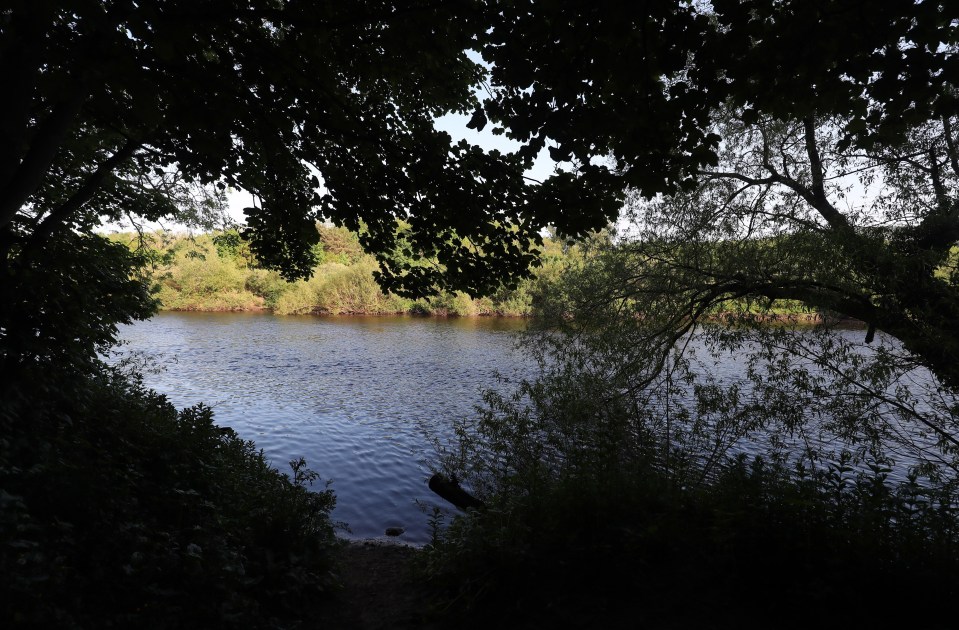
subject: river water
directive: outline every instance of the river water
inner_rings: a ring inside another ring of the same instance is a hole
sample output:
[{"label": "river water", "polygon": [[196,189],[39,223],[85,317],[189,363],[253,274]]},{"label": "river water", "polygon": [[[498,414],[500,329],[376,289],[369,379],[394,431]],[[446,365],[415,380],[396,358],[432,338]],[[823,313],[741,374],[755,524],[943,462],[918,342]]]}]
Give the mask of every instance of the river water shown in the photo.
[{"label": "river water", "polygon": [[534,366],[514,347],[515,333],[525,328],[524,320],[489,318],[335,317],[280,317],[267,314],[160,313],[152,319],[121,328],[124,352],[147,353],[163,371],[145,374],[146,385],[166,395],[178,408],[202,402],[214,408],[216,423],[234,428],[242,438],[254,440],[274,466],[289,473],[288,461],[302,455],[322,479],[330,479],[338,500],[333,519],[347,523],[353,538],[382,537],[387,526],[406,528],[401,539],[414,545],[429,542],[427,516],[421,506],[444,505],[427,487],[432,450],[424,428],[443,434],[453,419],[473,413],[485,389],[510,390],[512,386],[496,376],[514,380],[531,374]]},{"label": "river water", "polygon": [[[302,456],[323,480],[330,480],[338,500],[333,519],[346,523],[351,529],[343,535],[361,539],[382,537],[387,527],[404,527],[403,541],[421,546],[430,540],[426,516],[433,506],[450,507],[428,490],[429,465],[434,453],[427,434],[448,435],[452,421],[474,414],[485,390],[513,391],[515,381],[535,375],[535,365],[515,347],[517,333],[525,328],[524,320],[487,318],[341,317],[282,317],[265,314],[162,313],[147,321],[123,327],[124,352],[146,353],[162,370],[145,374],[146,385],[166,395],[178,408],[202,402],[214,408],[216,423],[234,428],[242,438],[253,440],[276,468],[288,472],[288,461]],[[698,368],[724,390],[744,379],[743,357],[728,353]],[[731,452],[763,453],[770,447],[762,433],[733,446]],[[902,456],[891,478],[901,481],[914,458]],[[931,449],[932,439],[905,427],[911,441]],[[920,370],[914,387],[928,387],[932,377]],[[835,331],[846,338],[861,338],[863,331]]]}]

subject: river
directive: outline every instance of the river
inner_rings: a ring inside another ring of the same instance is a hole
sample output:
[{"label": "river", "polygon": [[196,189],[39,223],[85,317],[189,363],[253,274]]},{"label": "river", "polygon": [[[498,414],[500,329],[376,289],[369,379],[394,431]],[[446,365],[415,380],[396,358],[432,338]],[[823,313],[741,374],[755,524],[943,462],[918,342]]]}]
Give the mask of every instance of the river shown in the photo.
[{"label": "river", "polygon": [[122,327],[123,352],[147,353],[162,371],[145,374],[146,385],[166,395],[178,408],[202,402],[214,408],[216,423],[234,428],[242,438],[254,440],[274,466],[288,472],[287,461],[302,455],[321,478],[331,480],[338,501],[332,517],[349,525],[349,538],[380,538],[387,527],[404,527],[403,542],[420,545],[430,540],[425,507],[444,503],[426,488],[432,451],[425,428],[443,434],[454,418],[473,413],[486,388],[510,389],[497,375],[513,380],[531,374],[533,366],[514,346],[515,334],[526,326],[524,320],[486,318],[344,317],[284,317],[255,313],[161,313],[150,320]]},{"label": "river", "polygon": [[[483,318],[349,317],[283,317],[267,314],[162,313],[149,320],[121,328],[124,352],[147,353],[161,370],[145,373],[145,382],[180,408],[202,402],[214,408],[216,423],[234,428],[242,438],[253,440],[275,467],[288,472],[288,461],[302,456],[323,480],[330,480],[338,502],[332,517],[350,526],[342,535],[361,539],[382,537],[387,528],[405,528],[401,540],[421,546],[430,540],[427,516],[432,506],[450,507],[426,488],[434,452],[426,434],[448,435],[452,420],[474,414],[486,389],[510,392],[517,380],[534,375],[534,364],[515,347],[516,334],[526,327],[522,319]],[[745,368],[741,355],[728,353],[698,368],[724,390],[743,380]],[[768,439],[760,432],[730,449],[754,454],[769,449]],[[932,450],[933,438],[910,426],[902,428],[913,443]],[[901,481],[915,457],[903,455],[891,476]],[[920,369],[909,388],[929,388],[932,378]],[[849,339],[861,339],[862,331],[836,331]]]}]

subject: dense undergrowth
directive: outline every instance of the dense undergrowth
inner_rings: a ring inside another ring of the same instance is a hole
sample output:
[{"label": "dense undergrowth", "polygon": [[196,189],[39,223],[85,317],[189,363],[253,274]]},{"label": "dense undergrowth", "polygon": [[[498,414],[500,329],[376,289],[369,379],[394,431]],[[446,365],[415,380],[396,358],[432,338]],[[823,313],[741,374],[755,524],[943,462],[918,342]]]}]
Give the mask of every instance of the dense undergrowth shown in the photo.
[{"label": "dense undergrowth", "polygon": [[315,476],[301,461],[293,463],[292,478],[273,469],[251,442],[240,439],[232,430],[216,426],[210,408],[198,406],[177,411],[164,397],[143,388],[137,377],[106,368],[83,378],[73,374],[67,384],[48,379],[43,385],[44,398],[21,383],[15,392],[5,387],[0,416],[4,428],[0,465],[2,554],[0,558],[0,616],[14,627],[85,628],[288,627],[333,584],[330,571],[334,529],[328,515],[335,501],[332,491],[308,491]]},{"label": "dense undergrowth", "polygon": [[459,617],[464,626],[483,627],[495,619],[516,618],[519,627],[702,628],[896,627],[949,628],[952,623],[939,606],[955,599],[959,586],[955,515],[934,509],[918,509],[913,497],[877,491],[872,479],[862,478],[837,494],[824,479],[797,482],[783,471],[762,465],[762,459],[730,465],[721,478],[704,487],[679,487],[654,471],[629,468],[596,476],[572,475],[494,496],[485,512],[458,517],[430,548],[426,567],[435,584],[447,590],[440,609]]},{"label": "dense undergrowth", "polygon": [[434,540],[429,546],[421,569],[438,591],[437,610],[463,627],[485,627],[507,617],[523,628],[801,628],[899,627],[948,628],[953,622],[939,608],[959,595],[959,489],[954,482],[931,486],[916,475],[896,484],[882,462],[854,470],[845,458],[812,471],[759,456],[729,457],[705,479],[692,451],[674,450],[671,469],[664,468],[660,442],[650,437],[624,436],[614,422],[598,422],[591,410],[597,391],[582,389],[558,407],[543,406],[533,391],[532,409],[499,399],[476,424],[462,425],[457,447],[446,451],[445,469],[479,493],[487,507],[458,515],[449,522],[434,514]]},{"label": "dense undergrowth", "polygon": [[507,316],[526,316],[531,312],[531,287],[578,256],[578,248],[566,248],[548,239],[543,263],[535,277],[524,281],[514,289],[503,289],[491,296],[475,299],[461,292],[445,292],[430,299],[412,300],[382,291],[372,274],[379,268],[374,258],[363,251],[356,234],[345,229],[319,225],[320,242],[313,250],[318,262],[310,279],[288,283],[277,272],[259,268],[245,241],[234,231],[190,235],[155,232],[141,235],[128,233],[115,234],[111,238],[143,252],[148,261],[147,268],[163,310],[224,311],[268,310],[281,315],[312,314],[404,314],[454,316],[492,315]]}]

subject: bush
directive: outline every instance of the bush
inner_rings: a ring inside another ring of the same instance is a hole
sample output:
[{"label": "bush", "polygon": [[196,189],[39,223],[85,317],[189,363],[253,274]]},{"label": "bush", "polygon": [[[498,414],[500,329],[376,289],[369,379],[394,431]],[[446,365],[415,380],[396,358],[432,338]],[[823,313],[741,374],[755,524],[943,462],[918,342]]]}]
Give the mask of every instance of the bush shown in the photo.
[{"label": "bush", "polygon": [[444,292],[438,296],[427,300],[425,306],[430,314],[441,316],[472,316],[477,315],[479,310],[476,302],[463,292],[458,292],[452,293]]},{"label": "bush", "polygon": [[493,299],[493,303],[492,314],[507,316],[517,316],[524,317],[532,314],[532,294],[530,290],[530,285],[535,281],[527,280],[520,283],[516,290],[501,291],[496,294]]},{"label": "bush", "polygon": [[[926,532],[890,525],[885,533],[855,525],[863,519],[873,520],[874,510],[863,504],[848,504],[842,522],[826,489],[814,484],[798,484],[780,471],[755,461],[732,464],[721,478],[702,488],[676,486],[645,469],[624,469],[621,474],[599,476],[579,475],[546,480],[516,497],[492,496],[487,510],[457,517],[429,548],[425,568],[433,583],[445,591],[445,602],[456,601],[464,625],[484,627],[495,619],[512,618],[519,627],[810,627],[890,627],[890,621],[908,617],[915,627],[942,627],[937,611],[913,606],[915,601],[952,601],[959,589],[955,543],[939,544],[925,536]],[[843,593],[841,606],[835,602],[836,593]]]},{"label": "bush", "polygon": [[[211,410],[203,405],[178,411],[163,397],[144,388],[136,371],[129,366],[110,368],[97,356],[115,344],[118,324],[146,318],[156,310],[140,266],[147,258],[131,253],[129,244],[63,229],[29,255],[13,251],[0,274],[0,452],[0,616],[6,627],[67,628],[283,627],[309,614],[308,607],[333,584],[330,563],[334,529],[328,516],[335,500],[331,491],[310,492],[306,486],[316,478],[301,459],[292,462],[292,479],[271,468],[253,444],[214,424]],[[199,246],[171,257],[179,287],[207,297],[240,294],[243,275],[228,265],[197,266],[213,250]]]},{"label": "bush", "polygon": [[157,295],[163,309],[172,310],[228,311],[241,310],[252,310],[263,308],[265,300],[246,289],[247,273],[239,268],[233,258],[220,258],[215,247],[208,247],[202,242],[193,247],[183,247],[177,251],[168,268],[158,275]]},{"label": "bush", "polygon": [[[163,397],[142,388],[138,380],[107,370],[84,381],[81,399],[4,397],[0,410],[4,428],[0,464],[0,602],[1,617],[18,627],[272,627],[303,615],[303,604],[331,587],[330,558],[334,537],[329,515],[335,501],[331,491],[309,492],[306,486],[316,477],[299,461],[293,462],[293,479],[270,467],[260,451],[230,430],[214,425],[211,409],[201,406],[176,411]],[[41,384],[49,392],[59,391],[55,380]],[[19,390],[42,386],[18,384]]]},{"label": "bush", "polygon": [[[884,627],[907,616],[916,627],[941,627],[937,611],[912,606],[913,601],[951,601],[959,592],[959,485],[953,477],[923,477],[917,467],[903,482],[892,482],[886,460],[878,454],[862,457],[854,467],[852,454],[843,450],[835,460],[820,459],[815,467],[774,454],[764,457],[733,456],[722,439],[731,426],[699,424],[695,410],[662,407],[652,395],[641,402],[595,362],[577,362],[573,351],[561,361],[543,363],[543,374],[508,397],[489,394],[483,414],[456,423],[454,441],[440,449],[439,470],[462,481],[488,505],[485,510],[458,515],[445,528],[438,522],[424,565],[426,576],[446,595],[442,604],[464,613],[458,622],[480,628],[508,615],[521,627],[807,627],[812,624],[840,627]],[[549,332],[558,345],[571,340]],[[843,592],[842,606],[837,611],[836,592]]]},{"label": "bush", "polygon": [[323,311],[332,314],[379,314],[398,313],[406,311],[410,302],[391,294],[385,296],[373,276],[373,271],[378,267],[373,257],[367,257],[349,267],[335,263],[325,264],[318,269],[316,276],[320,281],[317,291],[318,306]]},{"label": "bush", "polygon": [[279,273],[271,270],[257,269],[252,269],[248,274],[245,280],[244,286],[246,290],[263,299],[266,307],[271,308],[275,308],[280,297],[292,286],[282,278]]},{"label": "bush", "polygon": [[348,266],[359,262],[368,257],[359,241],[358,234],[345,228],[319,224],[317,228],[319,235],[322,254],[321,263],[328,263],[333,262]]},{"label": "bush", "polygon": [[314,278],[309,281],[299,281],[289,284],[284,292],[278,296],[274,305],[274,313],[281,315],[309,314],[317,311],[318,307],[317,286],[319,282]]}]

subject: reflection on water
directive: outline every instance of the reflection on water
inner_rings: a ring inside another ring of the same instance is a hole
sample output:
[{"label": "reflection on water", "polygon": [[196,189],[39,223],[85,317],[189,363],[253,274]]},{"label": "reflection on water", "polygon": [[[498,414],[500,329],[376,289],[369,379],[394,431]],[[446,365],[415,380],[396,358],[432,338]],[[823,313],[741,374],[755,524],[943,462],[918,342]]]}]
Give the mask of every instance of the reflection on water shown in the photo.
[{"label": "reflection on water", "polygon": [[472,413],[484,389],[510,387],[499,383],[496,373],[513,380],[529,374],[533,367],[514,347],[514,333],[526,326],[522,320],[483,318],[448,319],[396,317],[279,317],[263,314],[162,313],[150,320],[122,328],[125,350],[152,353],[165,372],[146,375],[146,385],[166,395],[178,408],[202,402],[214,407],[217,424],[231,426],[244,438],[254,440],[276,467],[285,470],[288,460],[302,455],[323,479],[331,479],[338,499],[334,518],[348,523],[355,538],[381,537],[388,526],[405,527],[404,541],[419,544],[429,541],[425,515],[416,503],[443,504],[427,489],[429,446],[420,428],[427,425],[443,433],[452,419]]}]

